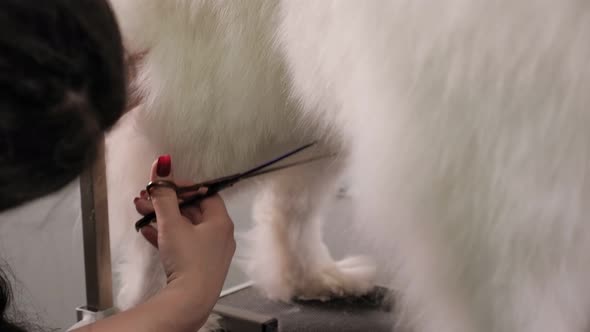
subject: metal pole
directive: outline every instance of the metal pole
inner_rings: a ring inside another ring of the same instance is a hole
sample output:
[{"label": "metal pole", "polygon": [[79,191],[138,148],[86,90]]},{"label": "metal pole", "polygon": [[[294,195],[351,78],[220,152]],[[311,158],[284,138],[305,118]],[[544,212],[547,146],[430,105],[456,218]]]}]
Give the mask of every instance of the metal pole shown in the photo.
[{"label": "metal pole", "polygon": [[80,180],[83,239],[87,305],[76,309],[80,320],[89,313],[103,313],[112,309],[113,305],[112,277],[109,236],[108,210],[105,153],[104,136],[99,147],[98,157],[95,163],[81,175]]}]

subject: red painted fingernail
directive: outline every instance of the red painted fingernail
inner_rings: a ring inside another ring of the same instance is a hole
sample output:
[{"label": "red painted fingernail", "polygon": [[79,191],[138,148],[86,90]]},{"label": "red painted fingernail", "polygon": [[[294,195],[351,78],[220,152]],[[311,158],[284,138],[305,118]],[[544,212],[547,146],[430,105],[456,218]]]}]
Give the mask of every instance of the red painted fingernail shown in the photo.
[{"label": "red painted fingernail", "polygon": [[143,198],[147,198],[147,191],[145,190],[141,190],[140,192],[140,196]]},{"label": "red painted fingernail", "polygon": [[157,175],[160,177],[165,177],[169,175],[170,175],[171,169],[171,159],[170,155],[163,155],[158,158],[157,167]]},{"label": "red painted fingernail", "polygon": [[135,204],[140,198],[139,197],[135,197],[133,201]]}]

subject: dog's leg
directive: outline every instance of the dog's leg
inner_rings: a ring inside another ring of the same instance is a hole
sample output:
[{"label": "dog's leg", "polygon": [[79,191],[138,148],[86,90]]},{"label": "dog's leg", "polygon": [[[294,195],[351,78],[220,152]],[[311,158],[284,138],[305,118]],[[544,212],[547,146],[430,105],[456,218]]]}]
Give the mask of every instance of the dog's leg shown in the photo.
[{"label": "dog's leg", "polygon": [[134,231],[133,223],[141,216],[136,212],[133,202],[133,198],[139,195],[139,190],[145,185],[149,175],[149,166],[155,157],[155,149],[146,138],[142,136],[140,128],[135,125],[135,117],[140,110],[136,109],[127,114],[113,131],[107,136],[106,145],[107,179],[108,193],[110,234],[111,242],[111,253],[113,264],[115,304],[118,309],[124,310],[132,307],[143,301],[162,287],[165,281],[159,263],[156,250],[139,234]]},{"label": "dog's leg", "polygon": [[360,295],[370,290],[374,283],[375,268],[371,261],[363,257],[352,257],[339,261],[334,261],[322,239],[320,208],[327,194],[331,193],[340,167],[331,162],[322,161],[283,172],[266,182],[254,205],[254,217],[255,225],[251,234],[247,265],[247,272],[256,285],[270,298],[287,301],[294,297],[302,299],[328,299],[335,296]]},{"label": "dog's leg", "polygon": [[[141,133],[141,126],[137,126],[133,117],[137,114],[127,114],[115,130],[107,137],[107,174],[111,246],[111,254],[113,263],[114,281],[114,295],[115,307],[119,310],[126,310],[143,302],[163,288],[166,283],[165,275],[160,263],[157,250],[152,247],[139,233],[135,232],[134,223],[140,216],[136,211],[133,202],[133,198],[138,195],[138,191],[145,186],[149,175],[149,166],[157,155],[156,149]],[[211,316],[206,323],[199,331],[213,331],[219,328],[217,317]]]}]

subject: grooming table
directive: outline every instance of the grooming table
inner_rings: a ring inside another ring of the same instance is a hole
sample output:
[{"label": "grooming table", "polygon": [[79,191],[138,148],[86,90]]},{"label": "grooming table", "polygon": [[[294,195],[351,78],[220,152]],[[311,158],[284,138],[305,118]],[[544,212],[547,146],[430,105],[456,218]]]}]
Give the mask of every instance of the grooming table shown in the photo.
[{"label": "grooming table", "polygon": [[223,293],[214,310],[215,313],[221,316],[222,331],[227,332],[329,332],[333,331],[344,332],[370,331],[375,332],[392,332],[392,322],[391,303],[388,291],[383,288],[377,288],[372,293],[360,298],[348,298],[326,302],[314,301],[299,301],[288,304],[269,300],[265,298],[249,284],[245,284]]}]

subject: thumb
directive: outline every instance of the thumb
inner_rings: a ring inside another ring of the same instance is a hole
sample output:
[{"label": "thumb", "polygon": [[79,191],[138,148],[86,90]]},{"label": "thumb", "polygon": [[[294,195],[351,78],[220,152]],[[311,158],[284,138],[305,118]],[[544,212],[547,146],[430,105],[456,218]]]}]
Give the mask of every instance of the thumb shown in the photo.
[{"label": "thumb", "polygon": [[[160,229],[169,223],[174,221],[181,220],[180,215],[180,211],[178,205],[178,198],[175,189],[165,186],[155,186],[150,189],[149,194],[153,205],[156,216],[158,227]],[[171,174],[171,157],[168,155],[164,155],[159,157],[157,161],[154,162],[152,166],[150,179],[153,181],[164,180],[173,182],[173,178]]]}]

